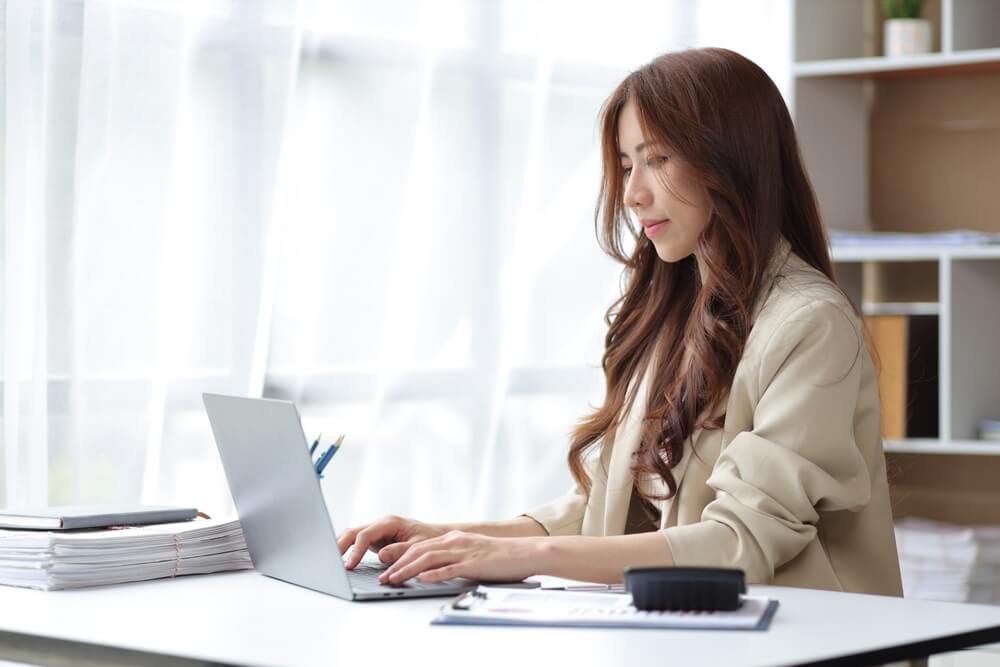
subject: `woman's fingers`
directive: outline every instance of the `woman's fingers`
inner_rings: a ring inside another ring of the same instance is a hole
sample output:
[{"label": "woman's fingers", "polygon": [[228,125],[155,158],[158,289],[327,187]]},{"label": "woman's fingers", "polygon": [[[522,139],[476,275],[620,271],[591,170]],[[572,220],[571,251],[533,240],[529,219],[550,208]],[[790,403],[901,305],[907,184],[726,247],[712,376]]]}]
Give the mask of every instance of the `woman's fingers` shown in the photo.
[{"label": "woman's fingers", "polygon": [[400,554],[393,564],[382,573],[379,578],[381,583],[388,583],[400,570],[421,557],[426,554],[442,547],[441,542],[443,538],[435,538],[418,542]]},{"label": "woman's fingers", "polygon": [[441,536],[442,530],[438,527],[394,515],[388,515],[372,523],[349,529],[338,537],[338,546],[342,555],[354,546],[352,554],[345,563],[350,569],[357,565],[367,549],[376,552],[384,563],[393,563],[412,545],[423,540],[432,539],[436,536]]},{"label": "woman's fingers", "polygon": [[371,527],[366,527],[357,533],[352,543],[351,555],[345,562],[346,569],[353,569],[360,561],[363,557],[371,540]]},{"label": "woman's fingers", "polygon": [[425,541],[415,544],[401,554],[397,558],[386,570],[379,575],[379,582],[385,584],[389,582],[391,577],[402,567],[416,558],[423,554],[429,542]]},{"label": "woman's fingers", "polygon": [[418,537],[411,538],[412,544],[403,542],[387,547],[380,552],[380,558],[386,550],[388,558],[401,549],[395,560],[378,579],[383,584],[401,584],[414,577],[418,577],[423,582],[436,582],[462,576],[477,579],[496,581],[517,580],[535,573],[531,556],[533,552],[516,538],[507,540],[456,531],[452,531],[442,536],[421,541]]},{"label": "woman's fingers", "polygon": [[402,531],[405,520],[392,514],[377,521],[347,530],[338,537],[338,546],[342,555],[354,546],[351,555],[344,564],[349,569],[353,569],[360,561],[369,548],[377,551],[403,537]]},{"label": "woman's fingers", "polygon": [[369,523],[364,525],[352,528],[340,534],[337,539],[339,549],[342,556],[354,543],[357,535],[362,530],[368,527]]},{"label": "woman's fingers", "polygon": [[397,561],[411,546],[420,540],[412,537],[410,540],[394,543],[384,547],[378,551],[378,556],[381,562],[391,565]]},{"label": "woman's fingers", "polygon": [[449,550],[434,550],[423,554],[398,567],[394,572],[386,571],[380,578],[381,583],[396,584],[402,583],[426,570],[439,568],[452,563],[458,556]]},{"label": "woman's fingers", "polygon": [[376,522],[365,527],[355,534],[353,545],[353,549],[350,557],[345,563],[346,569],[352,569],[359,563],[370,546],[386,542],[391,542],[397,531],[397,527],[393,525],[380,522]]},{"label": "woman's fingers", "polygon": [[462,569],[466,564],[462,562],[456,562],[434,569],[430,569],[419,575],[419,579],[425,583],[441,582],[455,577],[462,576]]},{"label": "woman's fingers", "polygon": [[[452,561],[460,557],[460,550],[467,544],[468,536],[459,531],[452,531],[442,536],[421,541],[409,546],[380,577],[381,583],[398,583],[404,581],[426,569],[435,563],[429,563],[424,557],[428,555],[436,554],[447,557]],[[423,567],[416,566],[417,563],[424,563]]]}]

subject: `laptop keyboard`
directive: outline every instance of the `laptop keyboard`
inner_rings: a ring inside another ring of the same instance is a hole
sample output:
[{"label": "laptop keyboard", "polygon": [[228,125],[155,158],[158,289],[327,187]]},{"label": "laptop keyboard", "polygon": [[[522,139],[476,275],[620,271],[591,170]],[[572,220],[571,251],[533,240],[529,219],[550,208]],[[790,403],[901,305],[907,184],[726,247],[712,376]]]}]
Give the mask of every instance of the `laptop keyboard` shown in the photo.
[{"label": "laptop keyboard", "polygon": [[414,578],[402,584],[381,584],[377,578],[389,567],[384,565],[361,562],[352,570],[346,570],[353,590],[392,589],[424,589],[440,587],[444,583],[424,583]]},{"label": "laptop keyboard", "polygon": [[383,585],[377,579],[388,567],[371,564],[360,563],[352,570],[347,570],[347,574],[351,581],[353,586],[366,585],[366,587]]}]

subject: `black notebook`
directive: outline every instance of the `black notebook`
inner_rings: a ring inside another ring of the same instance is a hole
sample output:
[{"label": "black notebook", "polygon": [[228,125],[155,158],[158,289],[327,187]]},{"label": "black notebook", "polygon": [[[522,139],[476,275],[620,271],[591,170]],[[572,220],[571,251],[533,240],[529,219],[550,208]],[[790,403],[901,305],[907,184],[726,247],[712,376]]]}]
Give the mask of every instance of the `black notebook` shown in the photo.
[{"label": "black notebook", "polygon": [[192,508],[120,504],[113,505],[50,506],[42,508],[10,509],[0,509],[0,528],[12,529],[63,530],[86,528],[95,528],[124,525],[140,525],[183,521],[195,518],[198,514],[198,509]]}]

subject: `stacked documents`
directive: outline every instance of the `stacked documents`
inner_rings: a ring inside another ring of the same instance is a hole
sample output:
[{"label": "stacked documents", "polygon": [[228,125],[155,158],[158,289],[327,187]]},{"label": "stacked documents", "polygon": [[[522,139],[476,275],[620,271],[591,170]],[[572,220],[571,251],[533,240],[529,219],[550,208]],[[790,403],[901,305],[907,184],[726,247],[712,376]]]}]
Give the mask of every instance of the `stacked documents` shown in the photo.
[{"label": "stacked documents", "polygon": [[0,584],[47,590],[56,590],[232,570],[250,569],[252,565],[238,520],[195,520],[185,522],[121,528],[50,532],[46,531],[0,530]]},{"label": "stacked documents", "polygon": [[896,523],[896,536],[905,597],[990,604],[1000,604],[1000,526],[962,526],[914,518],[906,518]]}]

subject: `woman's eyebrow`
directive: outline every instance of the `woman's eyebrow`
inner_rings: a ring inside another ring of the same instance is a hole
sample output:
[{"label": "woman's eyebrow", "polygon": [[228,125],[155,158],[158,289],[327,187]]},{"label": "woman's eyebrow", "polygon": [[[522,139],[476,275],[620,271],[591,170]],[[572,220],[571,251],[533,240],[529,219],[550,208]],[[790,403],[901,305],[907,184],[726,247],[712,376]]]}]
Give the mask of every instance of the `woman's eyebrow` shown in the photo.
[{"label": "woman's eyebrow", "polygon": [[[648,148],[651,142],[644,142],[637,144],[634,149],[635,153],[640,153]],[[626,153],[619,151],[619,158],[630,158]]]}]

